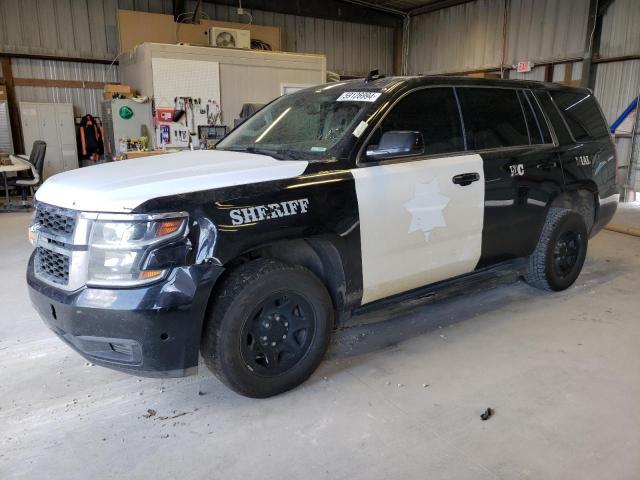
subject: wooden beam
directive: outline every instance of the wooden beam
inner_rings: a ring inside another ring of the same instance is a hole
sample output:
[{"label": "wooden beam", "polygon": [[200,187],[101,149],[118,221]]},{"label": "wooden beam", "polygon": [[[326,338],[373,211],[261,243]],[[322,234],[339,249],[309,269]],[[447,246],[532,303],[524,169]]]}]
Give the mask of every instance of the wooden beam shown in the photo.
[{"label": "wooden beam", "polygon": [[0,63],[6,89],[7,99],[13,146],[16,153],[25,153],[19,113],[19,108],[15,92],[15,84],[12,69],[11,58],[7,56],[0,56]]},{"label": "wooden beam", "polygon": [[14,58],[24,58],[40,60],[66,61],[71,62],[85,63],[113,65],[118,65],[119,61],[115,60],[116,61],[100,58],[79,57],[69,56],[49,55],[39,54],[29,54],[16,52],[2,51],[0,54],[6,56]]},{"label": "wooden beam", "polygon": [[553,80],[554,70],[554,66],[555,65],[551,64],[545,66],[545,72],[544,81],[547,82],[552,82]]},{"label": "wooden beam", "polygon": [[44,87],[73,88],[98,89],[103,89],[107,83],[103,82],[93,81],[71,80],[48,79],[26,78],[14,78],[14,85],[17,86]]},{"label": "wooden beam", "polygon": [[573,63],[567,63],[565,66],[565,71],[563,83],[567,85],[570,85],[572,80],[573,72]]},{"label": "wooden beam", "polygon": [[636,60],[640,60],[640,54],[633,55],[626,55],[622,56],[604,57],[594,56],[592,63],[596,64],[605,63],[618,62]]}]

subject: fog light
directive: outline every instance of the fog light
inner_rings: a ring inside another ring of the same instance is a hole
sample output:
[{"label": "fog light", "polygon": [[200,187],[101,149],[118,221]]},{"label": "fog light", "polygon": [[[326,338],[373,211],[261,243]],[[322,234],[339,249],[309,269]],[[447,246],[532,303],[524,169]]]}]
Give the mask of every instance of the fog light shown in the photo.
[{"label": "fog light", "polygon": [[30,225],[28,229],[28,239],[31,244],[32,245],[36,245],[35,244],[37,240],[37,226],[35,225]]}]

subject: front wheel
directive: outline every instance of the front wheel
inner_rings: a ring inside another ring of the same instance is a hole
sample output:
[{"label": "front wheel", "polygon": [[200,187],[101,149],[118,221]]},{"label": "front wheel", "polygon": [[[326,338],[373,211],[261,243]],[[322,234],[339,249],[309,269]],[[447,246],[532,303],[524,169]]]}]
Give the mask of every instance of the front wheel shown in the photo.
[{"label": "front wheel", "polygon": [[564,290],[573,284],[579,275],[584,263],[587,250],[588,236],[583,217],[574,211],[560,208],[550,208],[540,238],[535,250],[529,258],[529,263],[525,278],[528,283],[538,288],[556,291]]},{"label": "front wheel", "polygon": [[201,351],[207,366],[222,382],[235,391],[248,397],[263,398],[278,394],[293,388],[305,381],[318,366],[328,346],[333,322],[333,305],[326,289],[314,274],[305,268],[269,259],[261,259],[245,263],[230,273],[217,291],[201,343]]}]

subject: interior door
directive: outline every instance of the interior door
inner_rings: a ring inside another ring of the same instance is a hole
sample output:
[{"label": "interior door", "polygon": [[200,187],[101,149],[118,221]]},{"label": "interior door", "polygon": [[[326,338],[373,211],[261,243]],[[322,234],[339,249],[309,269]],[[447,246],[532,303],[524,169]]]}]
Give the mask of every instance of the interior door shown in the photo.
[{"label": "interior door", "polygon": [[40,127],[38,117],[37,105],[32,103],[20,102],[20,115],[25,151],[26,155],[30,155],[32,147],[34,141],[40,139]]},{"label": "interior door", "polygon": [[[360,220],[363,291],[362,304],[366,303],[469,272],[474,270],[480,258],[483,220],[485,183],[482,158],[476,154],[465,154],[462,125],[453,88],[420,88],[400,99],[370,136],[365,152],[382,148],[384,132],[418,132],[422,135],[423,152],[413,156],[391,157],[371,163],[371,155],[360,157],[360,167],[352,171],[355,181]],[[467,173],[471,179],[468,183],[460,180]]]},{"label": "interior door", "polygon": [[78,168],[77,150],[73,109],[72,105],[68,104],[60,104],[56,106],[56,122],[58,129],[58,133],[61,145],[60,147],[61,157],[61,169],[65,171]]},{"label": "interior door", "polygon": [[[360,220],[363,285],[363,304],[435,282],[473,271],[480,258],[484,207],[484,177],[482,159],[478,154],[440,157],[360,168],[354,172]],[[478,180],[464,186],[453,182],[455,176],[476,172]]]},{"label": "interior door", "polygon": [[57,104],[55,106],[57,127],[61,145],[76,145],[74,118],[72,104]]},{"label": "interior door", "polygon": [[59,132],[56,120],[55,104],[49,104],[43,103],[37,105],[38,115],[38,119],[40,126],[40,139],[47,143],[44,167],[44,177],[45,179],[63,170],[60,148],[60,143]]}]

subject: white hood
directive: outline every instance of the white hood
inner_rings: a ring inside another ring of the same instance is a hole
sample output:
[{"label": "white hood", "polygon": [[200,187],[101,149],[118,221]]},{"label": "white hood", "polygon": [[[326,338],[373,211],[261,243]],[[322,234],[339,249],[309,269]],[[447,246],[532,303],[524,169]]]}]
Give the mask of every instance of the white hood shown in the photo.
[{"label": "white hood", "polygon": [[69,171],[55,175],[46,180],[36,193],[37,201],[75,210],[101,212],[129,212],[146,201],[154,198],[224,187],[291,178],[301,175],[307,166],[307,161],[281,161],[264,155],[216,150],[203,151],[198,150],[113,162]]}]

